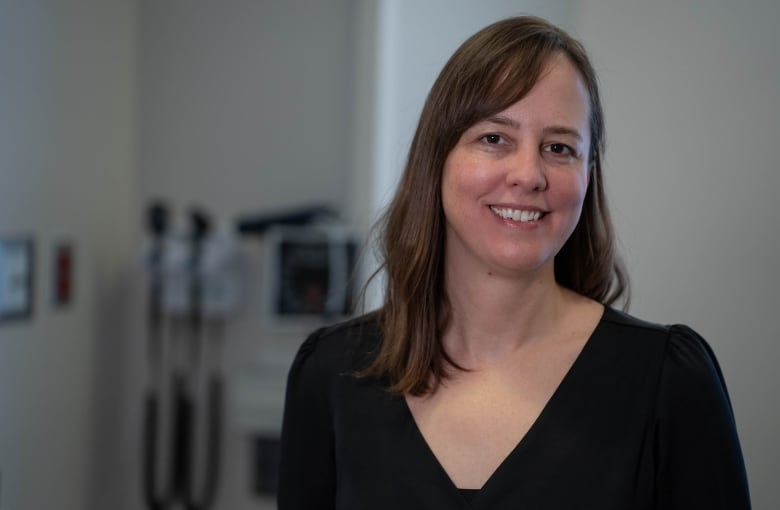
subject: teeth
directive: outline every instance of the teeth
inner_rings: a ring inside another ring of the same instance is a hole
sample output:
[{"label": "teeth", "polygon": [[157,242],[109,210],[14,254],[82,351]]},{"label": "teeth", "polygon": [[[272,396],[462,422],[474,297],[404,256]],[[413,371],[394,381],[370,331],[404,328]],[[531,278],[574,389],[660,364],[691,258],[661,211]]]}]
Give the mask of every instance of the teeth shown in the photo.
[{"label": "teeth", "polygon": [[507,208],[502,208],[491,206],[491,210],[496,214],[502,218],[520,222],[537,221],[543,214],[539,211],[534,211],[522,210]]}]

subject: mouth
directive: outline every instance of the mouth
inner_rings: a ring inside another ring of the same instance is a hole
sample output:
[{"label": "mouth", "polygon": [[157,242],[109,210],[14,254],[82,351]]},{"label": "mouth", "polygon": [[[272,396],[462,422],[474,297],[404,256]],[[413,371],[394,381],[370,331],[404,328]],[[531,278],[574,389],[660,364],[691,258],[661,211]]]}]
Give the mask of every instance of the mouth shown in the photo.
[{"label": "mouth", "polygon": [[490,210],[495,214],[503,219],[522,223],[538,221],[548,213],[538,210],[531,210],[517,209],[504,207],[490,206]]}]

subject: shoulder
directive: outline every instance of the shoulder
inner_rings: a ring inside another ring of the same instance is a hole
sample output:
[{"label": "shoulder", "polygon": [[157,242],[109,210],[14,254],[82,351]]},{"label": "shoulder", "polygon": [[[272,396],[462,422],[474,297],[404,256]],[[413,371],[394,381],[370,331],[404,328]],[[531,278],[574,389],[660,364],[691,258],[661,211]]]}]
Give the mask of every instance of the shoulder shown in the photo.
[{"label": "shoulder", "polygon": [[600,326],[607,329],[614,334],[618,334],[623,338],[630,337],[635,339],[642,338],[657,344],[665,350],[667,354],[676,359],[683,358],[696,358],[703,361],[713,358],[713,351],[705,339],[689,326],[682,324],[662,324],[645,320],[612,308],[606,307]]},{"label": "shoulder", "polygon": [[657,385],[653,428],[655,432],[654,451],[657,461],[657,479],[660,508],[749,508],[747,481],[734,416],[725,381],[715,354],[706,340],[695,330],[685,325],[676,324],[665,327],[667,334]]},{"label": "shoulder", "polygon": [[599,327],[611,343],[611,348],[630,350],[644,357],[656,358],[668,384],[691,384],[722,385],[722,375],[715,354],[706,340],[692,328],[683,324],[661,324],[641,319],[627,313],[607,307]]},{"label": "shoulder", "polygon": [[670,330],[669,326],[647,321],[609,307],[605,307],[603,315],[593,336],[599,341],[594,342],[593,349],[597,347],[602,356],[622,365],[631,365],[636,368],[641,366],[651,373],[658,370],[662,363],[669,337]]},{"label": "shoulder", "polygon": [[647,321],[607,307],[601,327],[606,328],[615,344],[630,344],[630,349],[638,349],[646,356],[652,356],[658,360],[660,391],[674,393],[676,401],[684,401],[688,395],[694,401],[707,393],[712,398],[728,401],[724,380],[718,361],[709,343],[695,330],[684,324],[665,325]]},{"label": "shoulder", "polygon": [[661,383],[661,391],[667,393],[672,403],[690,410],[700,408],[701,410],[719,408],[731,415],[731,406],[724,378],[718,361],[713,350],[707,341],[694,330],[687,326],[678,324],[669,327],[669,339],[666,346]]},{"label": "shoulder", "polygon": [[617,330],[621,330],[627,333],[642,333],[651,335],[656,337],[660,336],[665,337],[668,332],[669,326],[641,319],[630,314],[607,306],[604,311],[601,321],[602,325],[606,324]]},{"label": "shoulder", "polygon": [[303,371],[311,372],[316,371],[323,375],[334,375],[344,373],[352,373],[362,368],[371,358],[378,348],[380,336],[376,313],[369,313],[349,320],[320,328],[311,333],[301,345],[295,357],[291,370],[291,376]]}]

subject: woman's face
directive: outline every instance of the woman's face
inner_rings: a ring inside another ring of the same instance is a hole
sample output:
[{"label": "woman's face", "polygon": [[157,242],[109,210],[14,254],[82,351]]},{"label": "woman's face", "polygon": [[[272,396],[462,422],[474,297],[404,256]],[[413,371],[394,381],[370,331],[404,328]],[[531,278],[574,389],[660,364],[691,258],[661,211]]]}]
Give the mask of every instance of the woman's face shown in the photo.
[{"label": "woman's face", "polygon": [[498,114],[475,124],[465,131],[445,161],[442,184],[442,200],[446,223],[446,265],[460,274],[465,271],[513,275],[529,274],[546,269],[552,272],[554,258],[574,229],[579,219],[588,183],[588,155],[590,141],[588,92],[577,70],[564,55],[552,59],[536,84],[524,98]]}]

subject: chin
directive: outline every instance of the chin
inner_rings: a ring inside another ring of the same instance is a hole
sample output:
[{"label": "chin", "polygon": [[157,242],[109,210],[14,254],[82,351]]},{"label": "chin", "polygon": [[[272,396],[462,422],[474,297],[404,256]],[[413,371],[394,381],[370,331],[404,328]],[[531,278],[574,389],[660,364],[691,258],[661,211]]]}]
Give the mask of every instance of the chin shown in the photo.
[{"label": "chin", "polygon": [[553,262],[552,258],[540,257],[531,257],[527,256],[521,257],[515,257],[496,260],[492,265],[493,269],[489,271],[493,274],[502,274],[507,276],[524,277],[534,274],[539,274],[549,269],[551,275],[553,271]]}]

